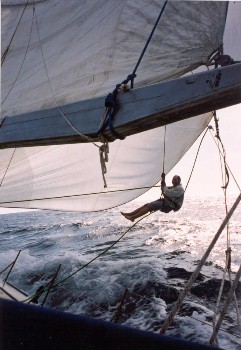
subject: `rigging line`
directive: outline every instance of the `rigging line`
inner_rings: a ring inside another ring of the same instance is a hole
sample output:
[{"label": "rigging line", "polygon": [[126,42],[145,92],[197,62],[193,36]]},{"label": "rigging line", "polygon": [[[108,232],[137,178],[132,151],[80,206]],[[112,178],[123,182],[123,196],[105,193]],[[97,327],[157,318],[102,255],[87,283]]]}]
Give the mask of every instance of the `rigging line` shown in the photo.
[{"label": "rigging line", "polygon": [[87,263],[83,265],[76,271],[65,278],[57,282],[53,287],[55,287],[61,283],[65,281],[74,275],[81,270],[88,266],[93,262],[103,255],[119,242],[134,226],[145,218],[149,216],[152,213],[149,213],[141,218],[125,230],[123,234],[115,241],[108,247],[103,251],[95,257],[92,259]]},{"label": "rigging line", "polygon": [[[230,332],[226,330],[225,329],[220,327],[220,329],[221,331],[233,336],[241,339],[241,336],[235,333]],[[188,316],[191,318],[203,324],[205,324],[211,327],[212,327],[212,324],[211,324],[207,322],[196,318],[192,316]]]},{"label": "rigging line", "polygon": [[7,167],[4,174],[0,184],[0,188],[2,186],[3,182],[8,171],[14,155],[16,150],[16,148],[14,148],[13,153],[11,157]]},{"label": "rigging line", "polygon": [[[54,288],[58,286],[60,284],[64,282],[80,271],[87,267],[92,263],[103,255],[119,242],[134,226],[142,220],[152,214],[150,213],[141,218],[125,230],[123,234],[115,241],[108,247],[99,254],[92,259],[90,261],[83,265],[81,267],[71,274],[54,284],[52,288]],[[25,302],[31,300],[36,294],[35,292],[35,294],[29,297],[25,300],[22,301]],[[46,291],[45,289],[44,291]]]},{"label": "rigging line", "polygon": [[165,165],[165,159],[166,145],[166,124],[165,126],[164,133],[164,137],[163,152],[163,173],[165,173],[164,169]]},{"label": "rigging line", "polygon": [[[226,228],[227,234],[227,248],[226,253],[225,270],[223,276],[222,283],[220,287],[219,293],[215,309],[214,308],[213,327],[213,334],[209,341],[212,343],[217,343],[216,334],[218,333],[215,333],[219,322],[221,326],[220,319],[217,321],[216,319],[220,301],[222,295],[224,284],[224,279],[228,271],[229,280],[232,288],[233,283],[230,272],[231,266],[231,251],[230,240],[229,221]],[[229,181],[229,174],[227,169],[226,156],[226,151],[222,142],[219,132],[219,126],[218,121],[215,110],[214,116],[216,131],[216,137],[218,141],[216,143],[219,152],[219,156],[221,169],[223,186],[222,186],[224,193],[224,200],[226,215],[228,211],[227,198],[227,188]],[[241,329],[240,315],[236,296],[235,292],[233,296],[234,298],[237,315],[237,320]],[[220,143],[222,147],[223,155],[220,148],[220,147]],[[222,160],[222,155],[223,157],[223,163]]]},{"label": "rigging line", "polygon": [[[233,179],[237,186],[239,190],[240,192],[241,190],[241,185],[240,187],[232,172],[229,166],[228,167],[228,163],[226,163],[227,165],[227,167],[229,171],[232,176]],[[211,135],[213,139],[216,144],[217,148],[218,146],[218,144],[215,138],[211,132],[210,129],[211,131],[211,127],[209,130]],[[223,156],[222,151],[221,153],[222,157],[224,157],[224,154]]]},{"label": "rigging line", "polygon": [[220,286],[218,295],[216,303],[214,306],[214,308],[213,313],[214,311],[212,323],[213,331],[215,328],[217,320],[217,316],[221,299],[223,291],[225,281],[226,273],[227,275],[228,265],[228,256],[226,253],[225,266],[223,273],[222,280]]},{"label": "rigging line", "polygon": [[[95,302],[93,298],[86,296],[84,298],[84,293],[80,295],[81,298],[82,296],[84,300],[88,300],[89,301],[96,306],[105,312],[108,311]],[[140,295],[135,292],[128,290],[128,294],[131,295],[136,296],[145,301],[150,301],[150,298]],[[233,336],[241,339],[241,336],[235,333],[227,331],[227,330],[221,327],[220,326],[220,330],[223,332]],[[196,321],[209,326],[209,327],[213,327],[211,326],[213,325],[206,321],[198,319],[192,316],[188,316],[191,318]],[[65,291],[70,292],[73,297],[77,294],[71,289],[63,286],[62,285],[62,289],[67,290]],[[162,302],[159,304],[164,307],[166,307],[166,303]],[[133,302],[128,302],[124,304],[126,306],[132,303]]]},{"label": "rigging line", "polygon": [[[1,4],[1,7],[5,8],[9,8],[22,7],[24,6],[24,4],[19,2],[20,3],[8,4]],[[28,6],[31,6],[33,3],[38,4],[49,1],[51,0],[34,0],[31,2],[29,2],[30,0],[28,1],[29,3]]]},{"label": "rigging line", "polygon": [[[237,323],[239,326],[241,332],[241,319],[240,306],[237,300],[236,294],[234,291],[234,299],[236,311],[237,317]],[[230,283],[231,287],[233,283],[233,282],[231,274],[231,273],[230,269],[228,272]]]},{"label": "rigging line", "polygon": [[210,344],[214,344],[215,343],[217,334],[221,326],[223,320],[227,311],[228,307],[230,303],[236,288],[237,288],[238,283],[241,276],[241,264],[237,273],[234,281],[233,284],[230,289],[226,300],[223,307],[222,311],[220,314],[218,321],[212,334],[210,340]]},{"label": "rigging line", "polygon": [[185,188],[185,193],[186,191],[186,190],[190,181],[191,177],[193,173],[194,168],[196,164],[197,159],[200,149],[201,145],[206,134],[209,128],[210,127],[207,127],[205,132],[200,142],[197,152],[194,162],[189,178]]},{"label": "rigging line", "polygon": [[131,88],[133,88],[133,82],[135,74],[140,64],[143,57],[150,42],[157,26],[162,15],[164,11],[168,1],[165,1],[163,5],[159,15],[153,28],[146,43],[138,60],[132,74],[133,77],[131,81]]},{"label": "rigging line", "polygon": [[241,192],[226,216],[223,221],[211,242],[205,252],[194,272],[192,274],[187,283],[185,287],[181,292],[174,306],[170,312],[163,325],[160,331],[161,334],[165,334],[166,331],[169,326],[172,322],[174,317],[181,306],[184,299],[190,290],[192,285],[196,279],[200,271],[212,250],[223,230],[239,204],[241,200]]},{"label": "rigging line", "polygon": [[223,159],[224,165],[226,176],[227,181],[225,185],[224,184],[223,188],[227,188],[229,181],[229,175],[226,165],[226,152],[222,141],[220,135],[219,131],[219,127],[218,120],[216,115],[216,111],[214,111],[213,114],[215,123],[216,133],[216,137],[220,143],[222,147],[223,151]]},{"label": "rigging line", "polygon": [[105,191],[88,193],[71,195],[58,196],[48,197],[37,198],[27,199],[18,200],[5,202],[0,202],[0,205],[5,204],[18,203],[35,201],[48,200],[55,199],[70,198],[86,196],[104,194],[119,192],[122,192],[136,190],[145,189],[158,188],[161,186],[157,185],[153,185],[155,186],[147,186],[141,187],[131,188],[116,190]]},{"label": "rigging line", "polygon": [[6,49],[4,52],[2,57],[1,58],[1,66],[2,66],[6,58],[10,48],[10,46],[13,40],[19,26],[25,11],[29,2],[29,0],[27,0],[27,1],[21,15],[14,32]]},{"label": "rigging line", "polygon": [[[223,186],[222,187],[224,194],[224,204],[226,213],[226,215],[228,211],[227,200],[227,186],[229,181],[227,181],[227,174],[228,176],[226,161],[226,152],[223,144],[220,137],[219,130],[218,120],[216,116],[216,111],[214,112],[214,116],[216,131],[216,137],[218,141],[217,144],[217,146],[219,154],[220,165],[222,178],[222,182]],[[230,249],[230,240],[229,227],[229,223],[227,223],[227,250]],[[222,160],[222,156],[220,147],[220,143],[221,144],[223,152],[223,163]]]},{"label": "rigging line", "polygon": [[81,133],[71,122],[67,117],[65,114],[58,105],[56,100],[52,84],[51,83],[50,76],[49,76],[47,67],[43,51],[43,47],[42,47],[39,29],[38,21],[35,8],[35,4],[33,8],[34,10],[34,14],[36,22],[36,26],[38,35],[39,42],[41,54],[43,61],[44,66],[48,81],[54,101],[55,106],[68,124],[79,136],[89,141],[90,142],[95,146],[99,148],[99,146],[89,137]]},{"label": "rigging line", "polygon": [[11,85],[10,89],[5,97],[2,102],[2,106],[3,105],[5,101],[11,92],[17,81],[24,64],[27,54],[29,47],[32,34],[33,26],[34,16],[34,12],[33,10],[33,15],[32,20],[30,33],[29,38],[25,52],[23,60],[19,70],[15,79],[13,82],[12,87]]}]

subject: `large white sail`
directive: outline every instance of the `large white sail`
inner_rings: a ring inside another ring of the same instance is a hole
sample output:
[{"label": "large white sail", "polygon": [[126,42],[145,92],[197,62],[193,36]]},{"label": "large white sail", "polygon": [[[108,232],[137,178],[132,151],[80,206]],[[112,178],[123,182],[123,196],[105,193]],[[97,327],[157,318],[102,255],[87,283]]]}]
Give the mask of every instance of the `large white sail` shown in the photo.
[{"label": "large white sail", "polygon": [[[9,116],[35,110],[39,110],[107,94],[133,70],[164,1],[126,0],[85,1],[69,0],[33,1],[2,1],[2,53],[4,54],[2,68],[2,116]],[[98,149],[92,144],[82,144],[1,150],[0,155],[0,206],[9,207],[42,208],[69,210],[100,210],[119,205],[136,197],[146,191],[142,187],[151,186],[158,182],[162,171],[164,138],[164,127],[129,137],[123,141],[116,141],[110,145],[110,158],[108,163],[106,180],[108,187],[104,189],[100,167]],[[226,2],[168,1],[163,15],[137,73],[135,87],[151,84],[179,76],[207,62],[210,55],[221,46],[226,17],[227,6]],[[193,143],[209,122],[211,115],[207,114],[167,126],[166,141],[165,171],[169,172]]]},{"label": "large white sail", "polygon": [[[27,0],[2,0],[2,54],[10,47],[2,66],[2,114],[10,116],[32,110],[39,110],[52,106],[59,105],[104,95],[113,90],[116,84],[124,80],[133,69],[151,31],[164,2],[159,0],[122,0],[94,0],[88,1],[72,0],[30,1],[26,7]],[[222,42],[227,6],[226,2],[169,1],[146,53],[137,72],[136,87],[154,83],[180,75],[206,62],[208,57]]]}]

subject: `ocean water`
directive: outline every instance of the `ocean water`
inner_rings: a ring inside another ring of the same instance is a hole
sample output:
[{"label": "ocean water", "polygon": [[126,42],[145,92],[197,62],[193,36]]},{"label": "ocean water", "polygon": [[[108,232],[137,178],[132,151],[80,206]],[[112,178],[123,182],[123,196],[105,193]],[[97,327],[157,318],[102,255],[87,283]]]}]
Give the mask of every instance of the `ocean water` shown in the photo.
[{"label": "ocean water", "polygon": [[[115,209],[101,212],[87,213],[49,211],[33,211],[0,215],[0,272],[15,259],[17,253],[21,248],[21,254],[8,280],[31,296],[38,287],[47,283],[61,263],[61,268],[57,279],[59,283],[49,296],[46,304],[56,309],[114,322],[158,333],[168,313],[172,308],[179,293],[185,285],[190,275],[197,265],[220,226],[225,216],[224,199],[216,197],[196,198],[186,197],[183,207],[179,212],[166,214],[158,212],[152,214],[138,223],[117,243],[109,250],[70,278],[65,279],[111,246],[133,224],[121,215],[119,211],[130,211],[145,203],[139,199]],[[227,231],[225,228],[202,269],[201,274],[184,301],[183,305],[166,334],[187,339],[191,341],[208,344],[212,331],[212,319],[225,264],[225,252],[227,248]],[[232,300],[218,336],[219,347],[229,350],[241,350],[241,331],[237,323],[237,313]],[[241,204],[229,222],[230,243],[232,251],[231,275],[233,279],[241,263]],[[220,304],[222,306],[229,289],[227,275]],[[241,308],[241,281],[235,294]],[[229,207],[234,203],[235,196],[229,199]],[[4,278],[5,273],[0,276]]]}]

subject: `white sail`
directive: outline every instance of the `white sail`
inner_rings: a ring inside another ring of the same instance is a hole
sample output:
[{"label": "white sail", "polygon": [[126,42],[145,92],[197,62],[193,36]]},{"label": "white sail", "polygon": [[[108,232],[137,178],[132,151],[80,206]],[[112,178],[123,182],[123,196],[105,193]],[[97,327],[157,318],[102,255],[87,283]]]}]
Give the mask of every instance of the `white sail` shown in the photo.
[{"label": "white sail", "polygon": [[[6,51],[10,42],[10,46],[2,67],[2,115],[20,114],[28,111],[39,110],[58,105],[105,95],[111,91],[132,72],[160,11],[165,1],[154,0],[96,0],[86,1],[72,0],[30,1],[25,9],[26,0],[2,0],[2,54]],[[180,75],[206,62],[208,57],[222,42],[227,6],[226,2],[169,1],[146,53],[137,72],[135,87],[151,84]]]},{"label": "white sail", "polygon": [[[131,72],[135,65],[164,2],[147,0],[129,1],[106,0],[79,1],[75,0],[29,1],[9,1],[2,1],[2,53],[6,53],[2,60],[2,116],[10,116],[30,111],[43,109],[107,94]],[[159,181],[162,170],[164,139],[164,127],[153,130],[129,137],[123,141],[116,141],[110,145],[110,158],[108,163],[106,180],[108,187],[104,189],[100,167],[98,149],[92,144],[54,146],[1,150],[0,155],[0,207],[42,208],[68,210],[101,210],[122,204],[145,192],[144,186],[150,187]],[[213,52],[221,45],[225,23],[227,7],[226,2],[185,2],[169,1],[149,47],[137,72],[135,87],[142,86],[179,76],[205,63]],[[168,173],[185,153],[209,122],[211,114],[201,116],[182,121],[168,126],[166,136],[165,172]]]}]

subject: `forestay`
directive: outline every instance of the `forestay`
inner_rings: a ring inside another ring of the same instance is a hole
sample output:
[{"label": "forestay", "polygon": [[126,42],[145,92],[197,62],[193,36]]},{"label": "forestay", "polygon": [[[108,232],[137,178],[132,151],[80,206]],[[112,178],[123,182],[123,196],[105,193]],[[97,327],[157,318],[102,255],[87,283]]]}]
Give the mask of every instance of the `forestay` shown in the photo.
[{"label": "forestay", "polygon": [[[133,70],[164,1],[139,0],[135,1],[100,0],[84,1],[71,0],[33,1],[28,2],[19,0],[2,1],[2,53],[6,53],[2,67],[2,117],[13,115],[106,95]],[[93,144],[82,144],[2,150],[0,154],[0,205],[6,207],[45,208],[67,210],[99,210],[119,205],[132,199],[143,193],[146,189],[130,190],[134,188],[151,186],[158,182],[162,169],[164,128],[158,128],[111,144],[106,178],[108,187],[104,189],[100,167],[98,150]],[[146,53],[137,72],[135,87],[148,85],[179,76],[207,62],[209,57],[221,45],[225,23],[227,7],[226,2],[173,2],[169,1]],[[167,126],[165,171],[169,172],[190,147],[209,122],[211,115],[207,114]]]}]

